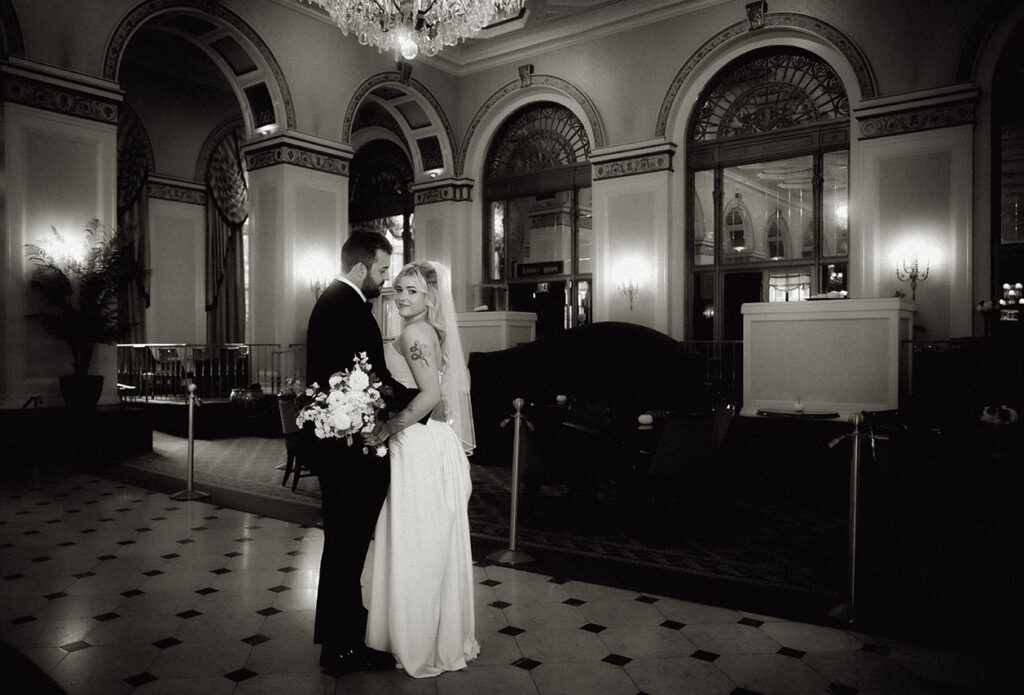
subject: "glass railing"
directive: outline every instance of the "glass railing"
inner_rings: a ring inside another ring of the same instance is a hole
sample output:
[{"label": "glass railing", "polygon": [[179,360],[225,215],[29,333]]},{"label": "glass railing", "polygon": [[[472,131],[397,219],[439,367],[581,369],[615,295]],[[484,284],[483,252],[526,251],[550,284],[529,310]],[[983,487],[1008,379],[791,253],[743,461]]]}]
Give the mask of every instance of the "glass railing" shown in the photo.
[{"label": "glass railing", "polygon": [[304,384],[305,352],[303,345],[290,345],[247,343],[205,344],[171,343],[147,343],[143,344],[118,344],[117,349],[117,372],[118,390],[122,400],[184,399],[188,392],[188,384],[195,383],[197,397],[208,399],[229,398],[243,390],[273,394],[287,390],[292,381]]}]

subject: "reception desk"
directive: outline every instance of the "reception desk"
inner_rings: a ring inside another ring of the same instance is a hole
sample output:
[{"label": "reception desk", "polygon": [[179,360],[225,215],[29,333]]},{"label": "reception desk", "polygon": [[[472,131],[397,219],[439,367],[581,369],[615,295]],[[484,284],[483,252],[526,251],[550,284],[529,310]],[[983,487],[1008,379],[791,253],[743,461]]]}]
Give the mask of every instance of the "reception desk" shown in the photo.
[{"label": "reception desk", "polygon": [[908,377],[901,342],[912,337],[913,302],[900,298],[879,298],[743,304],[742,308],[744,331],[743,354],[743,404],[741,415],[754,416],[763,411],[778,414],[806,415],[829,414],[844,420],[854,412],[898,409],[902,380]]},{"label": "reception desk", "polygon": [[467,360],[472,352],[491,352],[514,347],[522,343],[534,342],[535,336],[536,314],[529,312],[498,311],[458,313],[457,319],[464,353]]}]

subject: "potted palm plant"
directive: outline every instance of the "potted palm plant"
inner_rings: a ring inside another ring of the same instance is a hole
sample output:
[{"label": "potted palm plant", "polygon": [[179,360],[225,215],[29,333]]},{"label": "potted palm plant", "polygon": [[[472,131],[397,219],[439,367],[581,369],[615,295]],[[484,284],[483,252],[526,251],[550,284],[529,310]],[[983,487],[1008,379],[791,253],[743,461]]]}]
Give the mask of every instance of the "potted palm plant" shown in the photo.
[{"label": "potted palm plant", "polygon": [[72,244],[53,227],[50,238],[27,246],[28,259],[36,266],[29,284],[43,307],[27,316],[39,322],[48,333],[67,344],[71,352],[72,374],[59,377],[62,395],[68,407],[77,409],[94,407],[102,391],[103,375],[88,374],[96,344],[115,344],[129,326],[119,319],[117,305],[118,296],[134,283],[143,279],[149,273],[139,265],[119,230],[104,227],[94,218],[85,227],[85,236],[82,244]]}]

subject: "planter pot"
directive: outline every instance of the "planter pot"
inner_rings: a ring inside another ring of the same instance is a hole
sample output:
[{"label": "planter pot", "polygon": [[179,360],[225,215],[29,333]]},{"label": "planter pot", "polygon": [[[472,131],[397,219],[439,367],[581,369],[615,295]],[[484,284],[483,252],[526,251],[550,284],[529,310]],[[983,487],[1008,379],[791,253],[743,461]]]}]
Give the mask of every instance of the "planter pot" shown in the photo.
[{"label": "planter pot", "polygon": [[68,409],[78,411],[90,411],[95,409],[102,392],[104,380],[103,375],[78,375],[72,374],[59,377],[61,395]]}]

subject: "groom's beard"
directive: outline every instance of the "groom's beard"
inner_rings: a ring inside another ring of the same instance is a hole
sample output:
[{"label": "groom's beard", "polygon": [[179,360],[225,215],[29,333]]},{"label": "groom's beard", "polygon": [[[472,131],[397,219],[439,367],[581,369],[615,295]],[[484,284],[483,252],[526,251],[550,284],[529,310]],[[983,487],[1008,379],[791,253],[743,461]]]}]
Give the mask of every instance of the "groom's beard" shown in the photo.
[{"label": "groom's beard", "polygon": [[379,296],[384,283],[383,282],[377,283],[371,278],[368,275],[364,280],[361,287],[362,292],[367,300],[373,299]]}]

